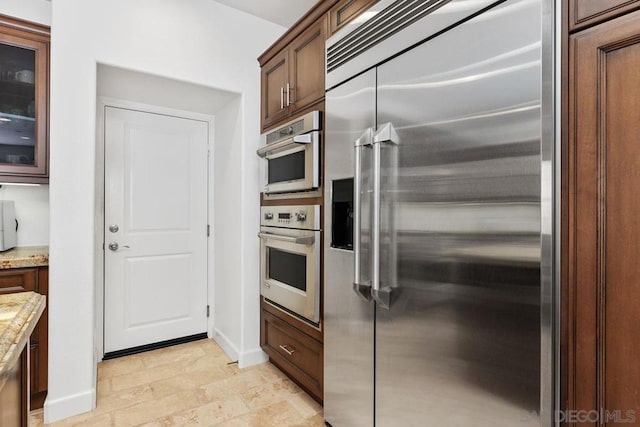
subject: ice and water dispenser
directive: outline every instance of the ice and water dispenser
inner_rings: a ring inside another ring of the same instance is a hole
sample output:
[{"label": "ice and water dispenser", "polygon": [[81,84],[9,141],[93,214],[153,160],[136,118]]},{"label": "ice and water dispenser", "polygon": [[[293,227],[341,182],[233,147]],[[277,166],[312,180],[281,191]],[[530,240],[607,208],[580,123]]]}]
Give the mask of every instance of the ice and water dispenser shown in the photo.
[{"label": "ice and water dispenser", "polygon": [[333,195],[332,206],[332,225],[331,246],[338,249],[353,250],[353,178],[332,181],[332,191]]}]

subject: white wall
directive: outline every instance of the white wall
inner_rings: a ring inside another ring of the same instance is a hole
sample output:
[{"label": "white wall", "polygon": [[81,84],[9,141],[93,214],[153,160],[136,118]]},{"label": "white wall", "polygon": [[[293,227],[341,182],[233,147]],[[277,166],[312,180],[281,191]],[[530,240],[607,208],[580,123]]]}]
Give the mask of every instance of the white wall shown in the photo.
[{"label": "white wall", "polygon": [[0,200],[13,200],[15,203],[15,212],[19,225],[17,233],[17,246],[35,246],[48,245],[49,241],[49,188],[47,185],[37,186],[26,186],[2,185],[0,189]]},{"label": "white wall", "polygon": [[0,13],[40,24],[49,26],[51,22],[51,1],[47,0],[0,0]]},{"label": "white wall", "polygon": [[236,99],[219,111],[215,118],[216,122],[214,140],[213,172],[214,176],[214,220],[212,234],[214,245],[214,303],[213,307],[214,325],[214,337],[233,360],[238,360],[241,346],[241,307],[242,259],[234,255],[242,251],[242,240],[234,237],[234,232],[241,221],[238,214],[242,209],[242,169],[236,166],[241,163],[242,147],[242,118],[241,99]]},{"label": "white wall", "polygon": [[[31,187],[8,185],[3,185],[0,191],[0,200],[15,200],[16,216],[20,224],[17,236],[17,245],[22,246],[48,245],[49,241],[49,187],[45,185],[38,187]],[[0,0],[0,13],[44,25],[50,25],[51,19],[51,2],[47,0]]]},{"label": "white wall", "polygon": [[[246,258],[245,253],[257,253],[258,180],[251,168],[256,165],[255,150],[259,144],[259,71],[256,57],[283,32],[283,28],[208,0],[139,0],[135,1],[55,0],[52,16],[51,148],[50,212],[51,220],[50,265],[49,395],[45,407],[45,420],[49,422],[92,409],[95,399],[94,346],[95,305],[94,260],[95,190],[96,62],[127,68],[242,94],[242,137],[240,145],[228,159],[243,177],[236,196],[240,198],[241,211],[236,213],[234,240],[241,242],[229,256],[240,260],[240,269],[227,284],[241,287],[241,305],[249,300],[256,311],[249,316],[257,319],[259,291],[255,266],[257,259]],[[241,354],[255,354],[258,344],[257,321],[245,321],[236,316],[242,326],[257,328],[247,332],[242,327],[237,346]]]}]

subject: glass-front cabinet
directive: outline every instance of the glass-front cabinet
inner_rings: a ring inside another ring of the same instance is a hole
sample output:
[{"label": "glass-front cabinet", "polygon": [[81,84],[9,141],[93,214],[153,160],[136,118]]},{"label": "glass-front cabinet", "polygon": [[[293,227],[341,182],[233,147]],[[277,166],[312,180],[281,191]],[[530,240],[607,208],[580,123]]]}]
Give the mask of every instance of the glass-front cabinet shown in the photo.
[{"label": "glass-front cabinet", "polygon": [[17,20],[0,15],[0,182],[48,183],[48,111],[49,47],[50,43],[49,28]]}]

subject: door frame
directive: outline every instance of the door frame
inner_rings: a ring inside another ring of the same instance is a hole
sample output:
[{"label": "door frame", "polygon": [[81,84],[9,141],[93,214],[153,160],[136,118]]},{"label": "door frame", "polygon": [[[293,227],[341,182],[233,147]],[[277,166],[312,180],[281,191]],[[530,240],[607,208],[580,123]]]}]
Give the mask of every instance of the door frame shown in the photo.
[{"label": "door frame", "polygon": [[[208,136],[207,141],[209,154],[207,168],[207,216],[208,224],[212,225],[214,218],[213,199],[213,159],[214,135],[214,116],[198,113],[107,97],[98,97],[96,112],[96,151],[95,164],[96,170],[94,211],[95,215],[94,231],[95,237],[94,258],[95,266],[95,294],[94,365],[97,373],[97,363],[102,362],[104,355],[104,320],[105,310],[104,303],[105,281],[105,250],[104,246],[105,238],[104,230],[105,226],[105,174],[106,170],[105,159],[105,107],[110,107],[204,122],[208,123]],[[211,226],[211,230],[207,243],[207,304],[210,308],[210,314],[207,320],[207,334],[209,338],[213,337],[214,326],[213,322],[214,276],[214,265],[211,261],[214,255],[213,235],[214,231]]]}]

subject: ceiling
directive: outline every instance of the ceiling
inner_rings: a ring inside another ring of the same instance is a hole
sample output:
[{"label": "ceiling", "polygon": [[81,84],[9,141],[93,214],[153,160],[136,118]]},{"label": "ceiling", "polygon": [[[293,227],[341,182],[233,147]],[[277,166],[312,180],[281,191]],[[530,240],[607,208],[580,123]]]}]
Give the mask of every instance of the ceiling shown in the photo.
[{"label": "ceiling", "polygon": [[220,3],[248,13],[266,20],[288,28],[307,12],[318,0],[223,0],[214,0]]}]

